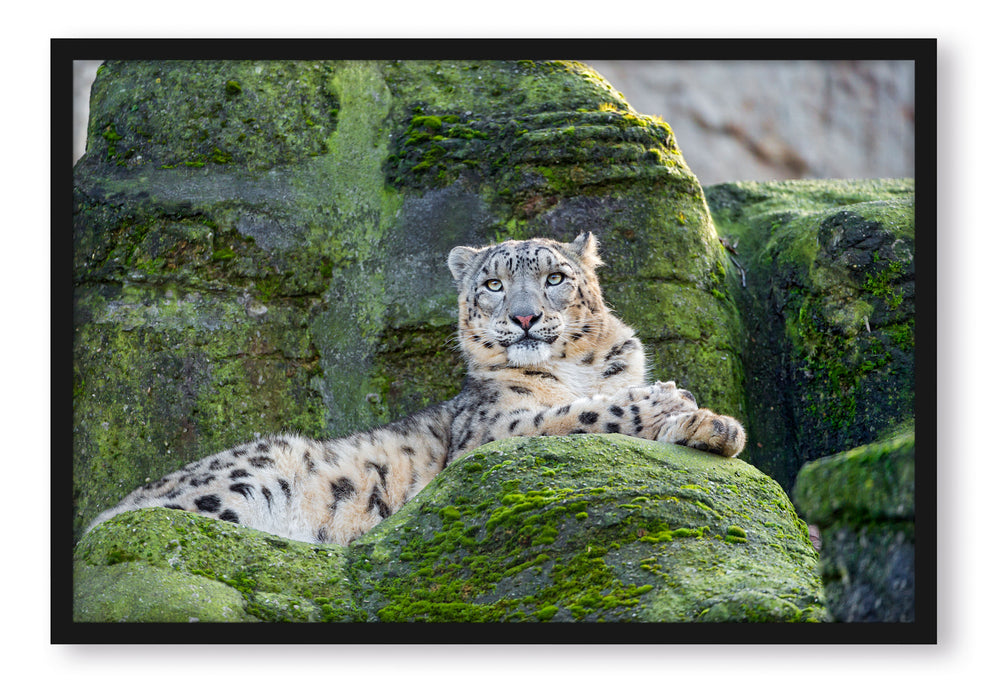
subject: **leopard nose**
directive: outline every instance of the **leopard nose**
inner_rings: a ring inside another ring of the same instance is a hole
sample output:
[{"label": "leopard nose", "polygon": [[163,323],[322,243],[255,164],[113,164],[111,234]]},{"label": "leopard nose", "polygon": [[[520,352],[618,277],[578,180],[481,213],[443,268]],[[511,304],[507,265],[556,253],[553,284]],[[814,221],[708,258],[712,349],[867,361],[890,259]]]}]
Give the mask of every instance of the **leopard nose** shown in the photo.
[{"label": "leopard nose", "polygon": [[523,330],[528,330],[532,325],[538,321],[542,314],[531,314],[529,315],[516,315],[512,316],[512,320],[519,325],[520,325]]}]

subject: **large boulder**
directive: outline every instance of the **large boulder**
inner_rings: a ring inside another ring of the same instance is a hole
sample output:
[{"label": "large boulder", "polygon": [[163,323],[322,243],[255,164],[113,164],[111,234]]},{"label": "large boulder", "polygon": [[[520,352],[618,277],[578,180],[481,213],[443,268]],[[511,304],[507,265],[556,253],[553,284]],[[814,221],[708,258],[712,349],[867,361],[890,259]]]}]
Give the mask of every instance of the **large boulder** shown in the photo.
[{"label": "large boulder", "polygon": [[73,431],[74,531],[139,484],[206,455],[262,434],[289,431],[329,438],[391,420],[457,393],[463,371],[451,339],[455,329],[456,295],[444,262],[451,246],[539,236],[568,240],[584,229],[602,238],[604,292],[620,317],[639,330],[660,379],[674,379],[713,409],[738,416],[744,412],[740,322],[726,282],[728,259],[716,235],[703,193],[664,121],[637,114],[598,74],[574,62],[141,61],[105,63],[93,85],[87,153],[75,167]]},{"label": "large boulder", "polygon": [[804,525],[777,483],[748,464],[676,446],[609,434],[556,438],[519,438],[487,444],[449,466],[402,510],[347,547],[299,543],[189,513],[160,509],[126,512],[87,534],[76,548],[74,615],[77,621],[179,621],[198,620],[503,622],[507,621],[806,622],[826,619],[815,553]]},{"label": "large boulder", "polygon": [[746,376],[748,458],[789,490],[802,463],[874,441],[888,431],[914,424],[914,184],[912,180],[875,180],[867,181],[807,181],[724,184],[705,189],[720,236],[734,250],[733,292],[745,325],[743,356]]}]

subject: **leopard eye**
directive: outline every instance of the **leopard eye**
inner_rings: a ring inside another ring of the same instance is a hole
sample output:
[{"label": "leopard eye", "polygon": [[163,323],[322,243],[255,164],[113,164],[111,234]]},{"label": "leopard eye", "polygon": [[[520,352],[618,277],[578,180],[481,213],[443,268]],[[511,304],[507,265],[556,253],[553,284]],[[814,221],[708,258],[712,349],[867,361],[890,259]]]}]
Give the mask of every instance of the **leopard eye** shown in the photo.
[{"label": "leopard eye", "polygon": [[564,279],[564,274],[557,272],[553,272],[547,276],[546,282],[547,286],[555,286],[561,284]]},{"label": "leopard eye", "polygon": [[497,279],[490,279],[484,282],[484,286],[489,290],[494,292],[498,292],[503,289],[503,285],[501,281]]}]

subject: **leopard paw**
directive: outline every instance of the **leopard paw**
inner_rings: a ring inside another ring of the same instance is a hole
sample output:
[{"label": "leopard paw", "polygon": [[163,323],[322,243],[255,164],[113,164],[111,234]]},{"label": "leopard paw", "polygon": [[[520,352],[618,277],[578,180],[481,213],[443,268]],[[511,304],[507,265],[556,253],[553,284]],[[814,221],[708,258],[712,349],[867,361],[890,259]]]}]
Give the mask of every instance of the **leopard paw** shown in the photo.
[{"label": "leopard paw", "polygon": [[741,424],[733,417],[717,414],[707,409],[699,410],[673,417],[662,426],[656,439],[728,457],[733,457],[740,453],[745,446],[746,434]]}]

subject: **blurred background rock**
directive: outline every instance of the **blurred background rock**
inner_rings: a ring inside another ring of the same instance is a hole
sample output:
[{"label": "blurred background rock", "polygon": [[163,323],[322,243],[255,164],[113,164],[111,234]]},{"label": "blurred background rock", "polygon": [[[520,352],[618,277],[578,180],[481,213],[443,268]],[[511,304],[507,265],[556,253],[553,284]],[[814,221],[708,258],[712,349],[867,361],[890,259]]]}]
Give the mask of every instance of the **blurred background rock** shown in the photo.
[{"label": "blurred background rock", "polygon": [[835,62],[803,61],[603,61],[590,64],[616,87],[638,112],[661,116],[670,124],[688,164],[703,185],[740,180],[770,180],[804,178],[841,178],[914,177],[914,63],[901,61]]},{"label": "blurred background rock", "polygon": [[[803,178],[887,178],[914,177],[914,66],[910,61],[586,61],[624,95],[637,112],[659,116],[669,123],[690,168],[704,185],[741,180],[773,180]],[[84,154],[89,92],[99,61],[74,62],[74,160]]]}]

